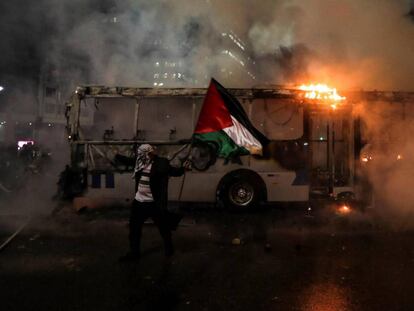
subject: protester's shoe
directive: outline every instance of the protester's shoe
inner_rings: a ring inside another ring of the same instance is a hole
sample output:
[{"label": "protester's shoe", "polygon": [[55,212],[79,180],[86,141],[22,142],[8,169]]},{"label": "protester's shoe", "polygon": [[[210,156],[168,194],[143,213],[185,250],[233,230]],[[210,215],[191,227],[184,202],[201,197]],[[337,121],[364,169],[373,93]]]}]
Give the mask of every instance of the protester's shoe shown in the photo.
[{"label": "protester's shoe", "polygon": [[140,255],[138,254],[132,253],[130,252],[125,255],[119,258],[119,262],[122,263],[127,263],[138,262],[140,259]]}]

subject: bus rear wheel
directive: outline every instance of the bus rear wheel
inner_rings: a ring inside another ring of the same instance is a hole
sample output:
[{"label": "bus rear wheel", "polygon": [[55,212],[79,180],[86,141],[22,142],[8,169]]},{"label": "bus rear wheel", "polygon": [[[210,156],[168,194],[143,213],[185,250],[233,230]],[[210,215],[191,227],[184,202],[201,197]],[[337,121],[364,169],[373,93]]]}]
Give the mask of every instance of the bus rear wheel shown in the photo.
[{"label": "bus rear wheel", "polygon": [[236,171],[224,177],[220,184],[218,191],[218,201],[222,207],[236,211],[239,210],[249,210],[259,206],[260,202],[265,199],[265,186],[263,180],[257,175],[248,171]]}]

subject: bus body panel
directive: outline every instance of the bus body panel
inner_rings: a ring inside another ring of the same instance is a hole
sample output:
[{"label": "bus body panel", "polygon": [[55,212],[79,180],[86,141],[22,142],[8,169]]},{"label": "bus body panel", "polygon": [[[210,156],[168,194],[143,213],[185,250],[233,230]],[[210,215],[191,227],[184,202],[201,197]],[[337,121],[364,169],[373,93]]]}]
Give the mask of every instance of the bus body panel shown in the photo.
[{"label": "bus body panel", "polygon": [[[267,135],[273,145],[263,157],[246,156],[241,158],[241,163],[226,163],[221,158],[205,172],[194,171],[187,173],[181,197],[180,191],[183,178],[170,178],[170,200],[215,202],[217,194],[217,188],[224,175],[238,169],[248,169],[258,174],[263,180],[266,187],[268,201],[307,201],[313,192],[331,197],[343,192],[354,192],[355,172],[361,151],[369,153],[369,144],[364,147],[361,124],[354,128],[355,117],[352,106],[361,102],[372,102],[374,109],[380,101],[394,109],[396,102],[401,104],[400,114],[403,121],[412,119],[414,93],[398,92],[357,91],[345,93],[347,100],[333,112],[329,105],[304,99],[302,92],[294,88],[276,86],[270,89],[228,89],[231,93],[239,99],[254,126]],[[94,86],[79,86],[66,105],[68,137],[71,147],[71,168],[82,177],[80,183],[87,195],[96,197],[115,196],[129,199],[133,197],[134,184],[130,167],[121,174],[113,162],[115,155],[133,158],[138,144],[149,143],[159,146],[160,156],[171,156],[184,144],[183,139],[188,143],[199,114],[206,90],[182,88],[173,89]],[[300,154],[295,161],[283,161],[295,158],[295,153]],[[370,143],[377,144],[372,138]]]},{"label": "bus body panel", "polygon": [[284,172],[278,172],[270,171],[268,172],[263,172],[259,173],[265,183],[267,191],[267,200],[270,202],[301,202],[309,200],[309,185],[295,185],[295,181],[297,177],[297,173],[288,171]]}]

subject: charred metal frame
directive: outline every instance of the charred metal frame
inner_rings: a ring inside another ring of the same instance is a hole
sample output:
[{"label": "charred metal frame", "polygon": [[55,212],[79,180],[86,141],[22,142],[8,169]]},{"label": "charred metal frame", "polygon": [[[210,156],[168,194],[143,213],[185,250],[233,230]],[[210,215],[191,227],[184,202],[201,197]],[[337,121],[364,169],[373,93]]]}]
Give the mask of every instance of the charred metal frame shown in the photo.
[{"label": "charred metal frame", "polygon": [[[79,86],[66,104],[66,111],[68,138],[71,146],[71,165],[73,169],[82,170],[93,170],[95,161],[93,153],[97,153],[102,157],[106,157],[104,153],[98,146],[135,146],[144,143],[148,143],[156,145],[181,145],[189,142],[189,140],[178,140],[151,141],[138,139],[140,105],[143,98],[179,97],[194,98],[203,98],[208,90],[204,88],[145,88],[123,87],[93,86]],[[88,98],[131,98],[136,100],[136,106],[134,120],[135,140],[87,140],[82,137],[80,126],[80,121],[81,101]],[[300,102],[306,102],[303,96],[304,92],[293,87],[276,86],[272,88],[260,88],[244,89],[238,88],[228,89],[229,92],[240,99],[249,101],[249,115],[251,112],[252,101],[255,99],[276,98],[283,98],[296,99]],[[414,102],[414,92],[393,92],[363,91],[355,91],[351,92],[340,92],[347,97],[345,108],[362,101],[379,101],[398,102],[402,103],[409,102]],[[328,142],[327,146],[329,175],[329,191],[331,195],[334,190],[335,169],[334,165],[334,140],[333,123],[332,118],[328,117],[329,121],[328,129]],[[311,110],[321,110],[320,105],[308,103]],[[193,118],[195,115],[195,102],[193,102]],[[86,167],[88,162],[92,164],[92,167]],[[78,156],[83,153],[83,160]],[[353,145],[351,147],[351,154],[353,154]],[[353,178],[353,171],[350,176]],[[79,164],[83,162],[83,166]]]},{"label": "charred metal frame", "polygon": [[[100,156],[105,157],[104,152],[97,146],[107,146],[116,145],[131,146],[146,143],[157,145],[180,145],[189,141],[184,140],[154,141],[140,140],[138,136],[139,123],[138,125],[141,99],[146,98],[179,97],[194,98],[203,98],[208,90],[204,88],[142,88],[120,87],[92,86],[80,86],[75,90],[66,106],[66,112],[68,136],[71,147],[71,162],[73,168],[79,167],[79,162],[88,162],[93,165],[89,169],[93,170],[95,161],[93,154],[97,152]],[[136,100],[136,106],[134,120],[135,140],[86,140],[82,135],[80,124],[81,101],[88,98],[131,98]],[[298,91],[293,89],[281,88],[270,89],[228,89],[232,94],[239,98],[245,99],[250,102],[256,98],[293,98],[297,96]],[[79,158],[79,150],[83,146],[83,159]],[[193,116],[194,118],[196,105],[193,101]]]}]

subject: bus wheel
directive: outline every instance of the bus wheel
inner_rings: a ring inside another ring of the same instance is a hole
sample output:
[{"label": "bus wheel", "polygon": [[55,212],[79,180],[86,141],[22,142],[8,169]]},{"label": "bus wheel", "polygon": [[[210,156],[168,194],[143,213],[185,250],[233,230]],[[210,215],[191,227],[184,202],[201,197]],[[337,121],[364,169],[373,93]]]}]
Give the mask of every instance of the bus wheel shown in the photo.
[{"label": "bus wheel", "polygon": [[260,202],[265,199],[265,185],[260,176],[253,172],[246,170],[238,170],[225,176],[220,183],[218,190],[218,200],[221,206],[234,210],[244,210],[251,209],[258,206]]}]

